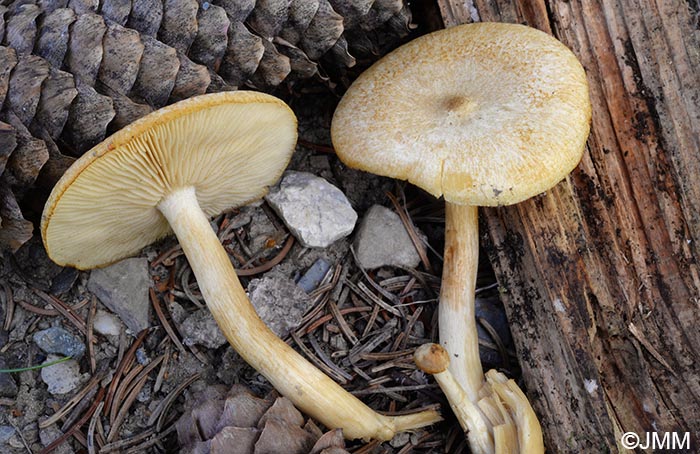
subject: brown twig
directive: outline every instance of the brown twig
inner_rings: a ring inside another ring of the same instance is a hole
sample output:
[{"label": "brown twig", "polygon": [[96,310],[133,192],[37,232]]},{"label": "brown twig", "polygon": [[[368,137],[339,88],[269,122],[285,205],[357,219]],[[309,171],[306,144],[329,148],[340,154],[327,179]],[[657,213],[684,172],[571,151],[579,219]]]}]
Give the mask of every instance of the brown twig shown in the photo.
[{"label": "brown twig", "polygon": [[150,266],[153,268],[162,263],[166,264],[171,261],[178,256],[183,254],[180,244],[177,244],[159,255],[151,262]]},{"label": "brown twig", "polygon": [[301,146],[320,152],[328,154],[335,154],[335,149],[331,146],[319,144],[300,138],[299,138],[297,142]]},{"label": "brown twig", "polygon": [[[115,402],[119,402],[131,383],[139,383],[143,378],[147,376],[164,360],[165,356],[164,354],[150,362],[147,366],[135,368],[134,369],[139,371],[137,376],[129,378],[132,374],[130,373],[124,380],[122,384],[115,394]],[[116,406],[114,404],[110,416],[110,420],[112,423],[116,420],[117,414],[114,410]],[[115,418],[111,418],[113,414]]]},{"label": "brown twig", "polygon": [[339,329],[352,345],[358,344],[358,338],[350,327],[337,306],[334,302],[329,300],[327,304],[331,314],[335,319],[338,323]]},{"label": "brown twig", "polygon": [[170,358],[172,354],[172,349],[170,344],[167,344],[165,352],[163,361],[160,368],[155,382],[153,388],[153,392],[159,392],[162,385],[162,382],[164,378],[167,371]]},{"label": "brown twig", "polygon": [[83,335],[87,336],[87,331],[86,322],[78,314],[74,312],[74,309],[68,306],[59,299],[52,295],[48,294],[37,288],[32,288],[33,292],[47,303],[52,305],[56,310],[73,324]]},{"label": "brown twig", "polygon": [[240,277],[252,276],[258,274],[262,273],[269,270],[281,262],[291,249],[294,242],[294,237],[290,234],[283,247],[277,255],[270,260],[258,266],[250,268],[242,269],[236,269],[236,274]]},{"label": "brown twig", "polygon": [[347,382],[351,381],[353,377],[335,364],[331,360],[323,351],[318,341],[314,335],[310,333],[307,337],[314,350],[316,357],[320,359],[323,363],[336,373],[336,375],[342,376]]},{"label": "brown twig", "polygon": [[59,437],[41,450],[39,454],[49,454],[75,432],[79,430],[93,415],[105,396],[105,388],[100,388],[100,389],[95,400],[84,416],[79,419],[72,427]]},{"label": "brown twig", "polygon": [[136,364],[124,377],[121,381],[115,392],[109,415],[109,421],[110,425],[113,425],[118,412],[121,407],[120,405],[123,396],[127,391],[132,382],[136,383],[135,377],[143,371],[144,366],[140,364]]},{"label": "brown twig", "polygon": [[129,349],[124,355],[116,370],[109,387],[105,402],[104,410],[105,415],[109,414],[111,407],[113,398],[122,376],[131,365],[135,352],[145,339],[149,331],[148,329],[144,329],[138,336]]},{"label": "brown twig", "polygon": [[91,299],[91,303],[88,315],[87,324],[87,342],[88,354],[90,365],[91,373],[95,374],[96,366],[96,361],[94,349],[94,333],[93,335],[94,321],[96,312],[97,300],[94,294]]},{"label": "brown twig", "polygon": [[[333,318],[333,315],[329,314],[315,320],[313,323],[303,330],[303,334],[307,334],[314,331],[326,323]],[[339,311],[341,315],[346,315],[351,313],[364,312],[370,312],[371,308],[367,306],[361,307],[356,307],[341,309]]]},{"label": "brown twig", "polygon": [[102,409],[104,405],[104,402],[100,402],[98,406],[90,419],[90,421],[86,438],[87,444],[88,454],[96,454],[95,443],[95,429]]},{"label": "brown twig", "polygon": [[121,407],[113,423],[107,436],[107,442],[111,442],[118,433],[120,427],[137,396],[145,384],[149,376],[144,375],[134,386],[125,399],[124,403]]},{"label": "brown twig", "polygon": [[[24,301],[19,300],[15,303],[24,309],[35,314],[45,316],[58,316],[62,314],[59,311],[51,309],[47,309],[38,307]],[[84,299],[72,306],[70,306],[70,310],[74,312],[80,309],[86,305],[90,301],[88,299]]]},{"label": "brown twig", "polygon": [[155,429],[149,429],[142,433],[129,438],[109,443],[103,446],[100,450],[100,454],[121,450],[128,448],[142,441],[155,434]]},{"label": "brown twig", "polygon": [[425,268],[428,272],[432,273],[432,267],[428,258],[425,245],[423,243],[416,232],[415,228],[406,211],[400,204],[397,198],[389,192],[385,193],[391,201],[405,228],[415,248],[418,253]]},{"label": "brown twig", "polygon": [[166,430],[161,432],[155,437],[142,443],[127,450],[125,454],[140,454],[144,452],[149,447],[159,443],[163,439],[176,429],[175,425],[173,424],[166,429]]},{"label": "brown twig", "polygon": [[87,396],[94,388],[98,386],[100,381],[104,378],[104,374],[93,376],[86,386],[69,400],[66,404],[50,417],[43,421],[39,422],[38,427],[42,429],[46,428],[55,423],[69,412]]},{"label": "brown twig", "polygon": [[11,328],[14,312],[14,308],[15,306],[12,292],[10,286],[4,283],[0,283],[0,287],[2,287],[5,303],[5,318],[3,326],[3,331],[9,332]]},{"label": "brown twig", "polygon": [[180,341],[173,328],[168,322],[162,309],[160,305],[159,299],[156,294],[154,288],[149,288],[149,293],[151,301],[157,316],[161,324],[172,341],[175,346],[183,353],[187,352],[186,351],[185,347]]},{"label": "brown twig", "polygon": [[338,374],[334,368],[333,369],[328,366],[323,362],[307,347],[299,336],[295,332],[291,332],[291,337],[310,361],[317,367],[340,384],[347,384],[347,379],[342,375]]},{"label": "brown twig", "polygon": [[176,388],[161,401],[148,419],[147,425],[150,426],[157,422],[156,427],[157,432],[161,431],[164,416],[172,403],[189,385],[200,377],[201,373],[195,373]]}]

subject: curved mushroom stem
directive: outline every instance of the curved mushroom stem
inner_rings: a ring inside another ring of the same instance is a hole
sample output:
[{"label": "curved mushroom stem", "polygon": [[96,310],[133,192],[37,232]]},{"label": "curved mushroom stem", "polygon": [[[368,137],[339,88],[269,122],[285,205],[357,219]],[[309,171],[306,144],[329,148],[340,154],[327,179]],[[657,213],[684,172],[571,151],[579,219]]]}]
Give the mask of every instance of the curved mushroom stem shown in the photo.
[{"label": "curved mushroom stem", "polygon": [[[449,369],[435,377],[461,422],[467,415],[472,421],[480,414],[488,431],[491,444],[489,449],[486,436],[476,431],[474,421],[461,424],[468,433],[469,443],[474,453],[518,453],[538,454],[544,452],[541,429],[538,420],[527,399],[515,382],[496,371],[490,371],[484,376],[479,354],[479,345],[475,313],[475,291],[478,266],[478,208],[473,206],[461,206],[447,202],[445,206],[446,216],[444,263],[439,307],[439,331],[440,341],[449,354]],[[474,412],[473,406],[479,407],[480,412]]]},{"label": "curved mushroom stem", "polygon": [[301,410],[331,428],[342,428],[345,437],[351,439],[357,438],[387,440],[391,439],[397,431],[414,429],[435,423],[442,420],[437,412],[425,411],[411,415],[392,417],[383,416],[375,412],[320,371],[275,335],[257,315],[238,279],[228,256],[211,227],[207,218],[199,206],[194,187],[177,189],[159,203],[158,208],[169,222],[178,239],[196,277],[200,288],[208,307],[228,341],[244,360],[265,376],[280,393],[288,398]]},{"label": "curved mushroom stem", "polygon": [[477,402],[479,392],[484,382],[484,378],[479,353],[479,347],[475,313],[475,292],[479,250],[478,225],[478,208],[473,206],[463,206],[445,202],[445,236],[444,263],[440,296],[438,325],[440,342],[450,355],[450,371],[467,394],[471,402]]}]

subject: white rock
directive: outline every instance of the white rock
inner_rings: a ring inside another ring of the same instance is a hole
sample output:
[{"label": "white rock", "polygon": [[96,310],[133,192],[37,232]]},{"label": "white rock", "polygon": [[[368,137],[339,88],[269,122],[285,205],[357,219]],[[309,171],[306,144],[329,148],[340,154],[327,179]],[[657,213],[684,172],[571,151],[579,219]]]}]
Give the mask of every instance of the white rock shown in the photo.
[{"label": "white rock", "polygon": [[108,312],[102,310],[98,310],[95,315],[93,328],[98,333],[104,335],[117,336],[120,334],[122,325],[118,317]]},{"label": "white rock", "polygon": [[[47,384],[49,393],[56,395],[65,394],[75,389],[80,383],[82,378],[79,369],[79,365],[77,361],[71,359],[67,361],[50,366],[45,367],[41,369],[41,379]],[[58,360],[60,356],[50,355],[47,358],[46,363]]]},{"label": "white rock", "polygon": [[397,266],[409,268],[415,268],[420,262],[420,257],[398,214],[382,205],[373,205],[366,213],[358,228],[353,245],[358,262],[363,268],[372,269],[384,266]]},{"label": "white rock", "polygon": [[345,237],[351,233],[357,220],[357,214],[353,209],[343,193],[324,179],[305,172],[287,171],[278,186],[272,189],[266,198],[271,207],[278,213],[292,233],[304,246],[324,248],[341,238]]}]

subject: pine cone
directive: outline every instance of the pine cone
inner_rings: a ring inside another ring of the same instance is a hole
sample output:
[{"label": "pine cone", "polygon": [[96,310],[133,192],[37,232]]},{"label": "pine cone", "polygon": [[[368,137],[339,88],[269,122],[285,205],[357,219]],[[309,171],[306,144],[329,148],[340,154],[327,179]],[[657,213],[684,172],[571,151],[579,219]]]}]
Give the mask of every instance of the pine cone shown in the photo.
[{"label": "pine cone", "polygon": [[340,74],[356,62],[351,53],[371,60],[384,53],[379,43],[393,45],[409,31],[410,12],[402,0],[220,0],[209,1],[185,0],[17,0],[0,2],[0,141],[0,249],[15,250],[31,236],[31,226],[23,217],[16,201],[38,181],[49,188],[73,160],[107,136],[138,118],[169,103],[202,93],[234,89],[241,86],[264,90],[286,82],[329,74]]},{"label": "pine cone", "polygon": [[185,411],[176,424],[181,453],[196,454],[274,454],[283,452],[287,454],[347,454],[341,429],[337,429],[323,434],[311,420],[305,421],[303,416],[288,399],[281,397],[274,399],[262,399],[255,396],[243,385],[236,385],[227,392],[223,386],[210,386],[206,388],[195,397],[193,406]]}]

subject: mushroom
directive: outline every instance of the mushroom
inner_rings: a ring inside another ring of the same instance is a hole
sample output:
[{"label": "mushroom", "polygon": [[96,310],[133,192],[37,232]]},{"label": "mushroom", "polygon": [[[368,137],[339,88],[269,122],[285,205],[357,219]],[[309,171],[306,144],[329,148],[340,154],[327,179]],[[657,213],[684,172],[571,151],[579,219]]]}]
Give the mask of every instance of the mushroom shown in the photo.
[{"label": "mushroom", "polygon": [[[435,32],[421,37],[391,52],[367,70],[353,83],[339,103],[332,121],[331,136],[337,155],[348,166],[390,177],[407,180],[437,197],[444,196],[446,216],[444,265],[438,317],[440,342],[451,355],[449,369],[472,403],[478,402],[485,382],[480,361],[474,307],[474,299],[478,253],[478,206],[498,206],[516,203],[547,190],[564,178],[580,162],[589,131],[591,112],[586,75],[575,55],[559,41],[541,31],[521,25],[494,23],[473,23]],[[470,440],[482,434],[469,434]]]},{"label": "mushroom", "polygon": [[537,417],[523,392],[512,379],[507,379],[504,374],[491,369],[486,374],[486,381],[481,390],[482,397],[476,402],[471,401],[462,387],[448,369],[450,362],[449,354],[442,346],[435,344],[425,344],[416,349],[414,356],[415,363],[422,371],[432,374],[448,399],[451,407],[464,431],[475,436],[470,437],[471,450],[476,453],[514,454],[544,453],[544,449],[541,430]]},{"label": "mushroom", "polygon": [[142,247],[174,231],[193,271],[208,307],[222,331],[237,352],[298,407],[330,428],[342,428],[346,437],[387,440],[396,432],[428,425],[441,419],[434,410],[394,417],[379,415],[321,372],[271,332],[257,315],[238,279],[229,257],[210,226],[209,218],[225,209],[241,205],[260,198],[279,177],[290,159],[296,143],[296,119],[291,109],[278,99],[262,93],[238,91],[199,96],[174,104],[146,116],[119,131],[86,153],[72,165],[53,189],[42,216],[41,233],[48,254],[58,264],[86,269],[105,265],[138,252]]}]

